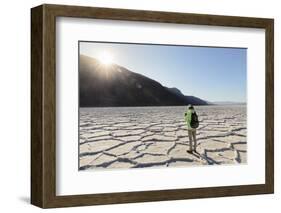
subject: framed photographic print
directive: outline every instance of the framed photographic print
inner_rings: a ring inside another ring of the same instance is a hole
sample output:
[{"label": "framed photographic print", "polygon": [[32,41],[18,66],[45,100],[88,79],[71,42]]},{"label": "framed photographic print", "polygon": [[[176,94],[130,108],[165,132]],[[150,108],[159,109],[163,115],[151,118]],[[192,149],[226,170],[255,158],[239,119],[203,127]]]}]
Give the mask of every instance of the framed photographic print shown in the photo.
[{"label": "framed photographic print", "polygon": [[31,100],[32,111],[31,124],[31,203],[42,208],[170,200],[274,193],[274,24],[273,19],[132,10],[55,5],[42,5],[31,9]]}]

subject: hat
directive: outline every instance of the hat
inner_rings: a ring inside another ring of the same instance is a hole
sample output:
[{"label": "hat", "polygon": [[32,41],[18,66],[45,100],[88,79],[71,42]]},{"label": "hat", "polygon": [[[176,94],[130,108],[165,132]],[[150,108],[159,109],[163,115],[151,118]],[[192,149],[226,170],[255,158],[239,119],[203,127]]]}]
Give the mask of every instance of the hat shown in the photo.
[{"label": "hat", "polygon": [[193,105],[191,104],[189,104],[188,107],[188,109],[194,109]]}]

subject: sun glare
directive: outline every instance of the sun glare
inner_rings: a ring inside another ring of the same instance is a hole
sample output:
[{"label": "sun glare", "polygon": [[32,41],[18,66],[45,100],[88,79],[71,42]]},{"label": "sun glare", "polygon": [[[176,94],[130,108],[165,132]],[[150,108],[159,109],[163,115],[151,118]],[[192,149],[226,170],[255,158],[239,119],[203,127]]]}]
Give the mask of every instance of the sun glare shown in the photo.
[{"label": "sun glare", "polygon": [[109,65],[113,63],[113,59],[112,55],[108,52],[103,51],[105,52],[100,53],[98,57],[98,60],[104,65]]}]

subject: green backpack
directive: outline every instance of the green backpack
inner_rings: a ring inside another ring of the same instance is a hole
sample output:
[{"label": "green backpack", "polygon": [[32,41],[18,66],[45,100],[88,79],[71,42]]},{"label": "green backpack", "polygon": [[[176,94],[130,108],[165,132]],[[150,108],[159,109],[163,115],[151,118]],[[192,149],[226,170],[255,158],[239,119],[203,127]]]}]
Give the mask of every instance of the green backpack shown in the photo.
[{"label": "green backpack", "polygon": [[197,112],[192,112],[191,116],[191,120],[190,125],[192,128],[198,128],[199,126],[199,122],[198,117],[196,113]]}]

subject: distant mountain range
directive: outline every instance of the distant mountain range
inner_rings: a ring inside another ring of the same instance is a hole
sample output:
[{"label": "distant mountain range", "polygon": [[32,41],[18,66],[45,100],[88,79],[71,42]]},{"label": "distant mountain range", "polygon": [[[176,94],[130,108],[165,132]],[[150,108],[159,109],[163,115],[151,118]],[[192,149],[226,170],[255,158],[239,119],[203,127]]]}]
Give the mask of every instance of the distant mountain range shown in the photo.
[{"label": "distant mountain range", "polygon": [[187,96],[183,94],[182,93],[180,90],[174,87],[175,88],[170,88],[164,87],[167,89],[171,92],[178,96],[180,98],[188,104],[201,105],[206,105],[210,104],[206,101],[197,97],[193,96]]},{"label": "distant mountain range", "polygon": [[225,101],[218,101],[214,102],[210,102],[211,104],[218,105],[246,105],[246,102],[239,102]]},{"label": "distant mountain range", "polygon": [[208,102],[199,98],[182,94],[180,90],[176,88],[167,88],[156,81],[140,74],[136,73],[116,64],[112,64],[108,66],[102,64],[96,59],[84,55],[80,55],[79,68],[79,90],[80,100],[79,98],[80,107],[103,107],[126,106],[176,106],[192,104],[195,105],[208,105]]}]

